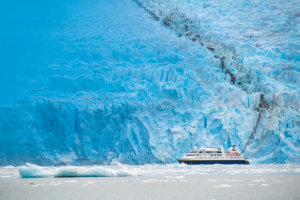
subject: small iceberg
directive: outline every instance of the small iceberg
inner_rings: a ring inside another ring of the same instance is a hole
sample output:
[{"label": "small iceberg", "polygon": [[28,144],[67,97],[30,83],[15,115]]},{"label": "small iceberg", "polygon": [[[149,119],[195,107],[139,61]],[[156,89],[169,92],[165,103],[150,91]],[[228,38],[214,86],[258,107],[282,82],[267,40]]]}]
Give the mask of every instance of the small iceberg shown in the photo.
[{"label": "small iceberg", "polygon": [[97,166],[91,167],[83,167],[71,166],[52,168],[47,167],[43,167],[28,163],[26,163],[26,165],[19,168],[19,173],[22,178],[36,178],[55,177],[59,178],[60,177],[121,177],[136,176],[136,174],[128,171],[129,170],[124,168],[120,169],[111,169],[108,167]]},{"label": "small iceberg", "polygon": [[19,168],[19,173],[22,178],[42,178],[51,176],[51,172],[50,174],[49,171],[44,170],[43,167],[38,166],[33,164],[27,163],[26,164],[26,165]]}]

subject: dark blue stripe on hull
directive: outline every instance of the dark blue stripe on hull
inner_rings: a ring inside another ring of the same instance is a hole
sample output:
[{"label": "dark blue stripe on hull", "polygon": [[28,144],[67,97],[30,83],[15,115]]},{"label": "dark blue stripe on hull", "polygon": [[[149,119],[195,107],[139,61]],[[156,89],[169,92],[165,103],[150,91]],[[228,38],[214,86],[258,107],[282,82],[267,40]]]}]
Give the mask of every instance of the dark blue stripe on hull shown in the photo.
[{"label": "dark blue stripe on hull", "polygon": [[199,161],[177,161],[180,163],[184,163],[189,165],[193,165],[208,164],[249,164],[249,161],[245,160],[203,160]]}]

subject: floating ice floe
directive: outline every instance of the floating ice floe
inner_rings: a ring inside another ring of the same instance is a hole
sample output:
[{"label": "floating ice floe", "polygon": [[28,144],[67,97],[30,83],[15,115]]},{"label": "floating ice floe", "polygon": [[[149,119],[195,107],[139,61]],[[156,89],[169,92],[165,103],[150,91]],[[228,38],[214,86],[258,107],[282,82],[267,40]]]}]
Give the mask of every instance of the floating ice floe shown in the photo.
[{"label": "floating ice floe", "polygon": [[38,166],[33,164],[27,163],[26,164],[26,165],[19,168],[19,173],[22,178],[42,178],[51,176],[51,173],[50,175],[49,171],[44,170],[43,167]]},{"label": "floating ice floe", "polygon": [[214,186],[216,188],[225,188],[232,187],[232,185],[226,184],[223,184]]},{"label": "floating ice floe", "polygon": [[57,170],[55,174],[55,177],[117,177],[134,176],[135,174],[122,170],[115,170],[99,166],[96,167],[88,168],[68,167],[65,167]]},{"label": "floating ice floe", "polygon": [[125,170],[127,169],[111,169],[108,167],[97,166],[95,167],[79,167],[75,166],[59,167],[56,169],[51,168],[47,167],[43,167],[28,163],[26,163],[26,165],[19,168],[19,173],[22,178],[33,178],[54,177],[121,177],[134,176],[137,174],[127,171]]},{"label": "floating ice floe", "polygon": [[[158,177],[163,177],[170,180],[171,179],[178,180],[190,176],[215,175],[257,175],[251,182],[251,184],[258,183],[264,184],[265,182],[261,175],[276,175],[280,174],[284,175],[288,174],[290,175],[294,174],[298,175],[300,172],[300,165],[291,164],[281,165],[274,165],[258,164],[251,166],[240,166],[238,171],[235,166],[220,165],[212,166],[192,166],[176,164],[160,165],[127,165],[119,164],[121,165],[89,166],[75,166],[45,167],[35,165],[28,163],[26,165],[18,168],[13,168],[9,170],[0,168],[0,178],[10,178],[5,176],[17,177],[18,173],[22,178],[32,178],[55,177],[124,177],[133,176]],[[225,179],[224,181],[228,183],[231,182],[243,182],[239,179],[235,178],[236,179]],[[218,180],[210,178],[205,180],[208,182],[218,182]],[[236,174],[232,172],[236,170]]]}]

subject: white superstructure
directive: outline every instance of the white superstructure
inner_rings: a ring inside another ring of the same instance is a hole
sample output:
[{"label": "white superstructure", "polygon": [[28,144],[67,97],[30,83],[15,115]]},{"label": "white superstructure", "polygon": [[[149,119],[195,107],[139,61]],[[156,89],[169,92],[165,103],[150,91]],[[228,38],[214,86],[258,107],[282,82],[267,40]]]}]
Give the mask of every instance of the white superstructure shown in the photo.
[{"label": "white superstructure", "polygon": [[224,151],[223,147],[216,147],[200,148],[199,150],[195,147],[188,153],[182,158],[176,160],[181,163],[182,162],[189,164],[214,164],[218,163],[223,164],[249,164],[249,161],[242,155],[236,150],[235,145],[233,145],[226,151]]}]

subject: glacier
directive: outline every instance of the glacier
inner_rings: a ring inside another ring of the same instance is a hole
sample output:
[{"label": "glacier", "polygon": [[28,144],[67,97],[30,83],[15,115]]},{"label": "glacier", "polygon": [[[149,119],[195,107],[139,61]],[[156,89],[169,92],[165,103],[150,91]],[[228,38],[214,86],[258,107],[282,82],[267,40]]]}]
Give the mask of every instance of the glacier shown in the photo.
[{"label": "glacier", "polygon": [[300,62],[300,1],[271,0],[267,1],[253,0],[230,1],[210,0],[108,0],[43,1],[31,0],[17,5],[7,2],[0,9],[0,78],[0,165],[23,165],[28,162],[40,165],[78,165],[109,164],[115,161],[128,164],[173,163],[177,157],[194,147],[222,145],[226,148],[234,144],[253,162],[264,163],[300,163],[300,86],[299,82]]}]

